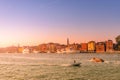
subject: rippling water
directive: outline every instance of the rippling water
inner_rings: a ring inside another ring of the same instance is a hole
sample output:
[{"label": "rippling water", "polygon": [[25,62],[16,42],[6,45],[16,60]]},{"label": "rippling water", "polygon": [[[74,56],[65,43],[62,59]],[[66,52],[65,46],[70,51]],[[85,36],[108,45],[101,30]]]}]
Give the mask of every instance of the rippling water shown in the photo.
[{"label": "rippling water", "polygon": [[[43,54],[45,53],[37,54],[5,54],[1,53],[0,56],[0,80],[119,80],[120,78],[120,54],[90,54],[84,53],[78,54],[80,53],[74,54]],[[95,63],[88,61],[93,57],[97,57],[101,58],[105,60],[105,63]],[[75,59],[77,63],[78,62],[82,63],[80,67],[71,67],[66,65],[72,64]]]}]

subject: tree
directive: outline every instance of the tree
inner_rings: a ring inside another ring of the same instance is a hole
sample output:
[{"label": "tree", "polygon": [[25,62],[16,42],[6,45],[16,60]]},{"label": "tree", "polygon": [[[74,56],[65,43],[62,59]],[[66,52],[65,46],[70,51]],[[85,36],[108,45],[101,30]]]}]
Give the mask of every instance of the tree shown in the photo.
[{"label": "tree", "polygon": [[119,46],[120,44],[120,35],[119,35],[115,38],[117,43]]},{"label": "tree", "polygon": [[116,39],[117,45],[117,49],[120,50],[120,35],[119,35],[114,39]]}]

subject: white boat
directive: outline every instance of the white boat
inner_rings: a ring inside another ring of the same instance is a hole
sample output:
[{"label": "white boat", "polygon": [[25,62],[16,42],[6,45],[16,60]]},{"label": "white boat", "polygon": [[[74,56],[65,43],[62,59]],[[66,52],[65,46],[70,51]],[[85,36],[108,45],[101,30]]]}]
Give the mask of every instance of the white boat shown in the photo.
[{"label": "white boat", "polygon": [[27,48],[23,49],[23,53],[22,51],[23,54],[30,53],[29,49]]},{"label": "white boat", "polygon": [[34,50],[33,53],[39,53],[39,51]]}]

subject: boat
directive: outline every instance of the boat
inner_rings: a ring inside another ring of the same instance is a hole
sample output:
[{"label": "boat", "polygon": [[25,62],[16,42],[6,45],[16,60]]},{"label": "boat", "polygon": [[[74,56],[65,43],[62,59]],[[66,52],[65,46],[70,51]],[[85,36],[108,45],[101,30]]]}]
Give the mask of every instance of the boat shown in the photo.
[{"label": "boat", "polygon": [[23,53],[22,51],[23,54],[30,53],[30,50],[27,48],[23,49]]},{"label": "boat", "polygon": [[81,63],[74,63],[69,66],[80,66]]}]

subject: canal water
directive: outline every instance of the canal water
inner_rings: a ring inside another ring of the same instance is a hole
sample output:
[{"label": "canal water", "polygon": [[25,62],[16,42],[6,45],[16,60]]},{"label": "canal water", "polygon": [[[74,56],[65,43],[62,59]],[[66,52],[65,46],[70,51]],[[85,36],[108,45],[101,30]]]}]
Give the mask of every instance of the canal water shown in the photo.
[{"label": "canal water", "polygon": [[[0,80],[119,80],[120,78],[120,54],[105,54],[89,53],[85,53],[67,54],[55,54],[49,53],[28,54],[10,53],[1,53],[0,56]],[[96,57],[104,59],[106,61],[103,63],[98,63],[90,62],[89,60],[94,57]],[[78,67],[69,66],[69,65],[74,63],[74,60],[79,63],[81,63],[82,64]]]}]

